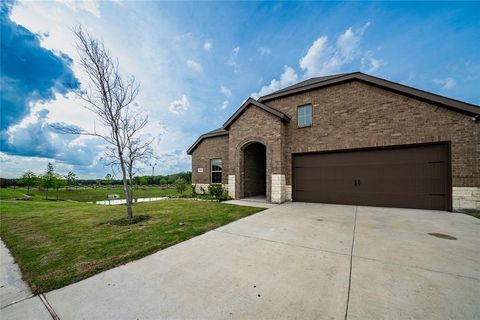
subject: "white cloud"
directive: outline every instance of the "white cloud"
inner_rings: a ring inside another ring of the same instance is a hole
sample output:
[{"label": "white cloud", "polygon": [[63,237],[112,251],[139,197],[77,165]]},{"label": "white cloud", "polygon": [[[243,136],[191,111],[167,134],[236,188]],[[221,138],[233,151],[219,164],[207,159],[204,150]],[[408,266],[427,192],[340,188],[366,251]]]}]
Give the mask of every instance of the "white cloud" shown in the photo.
[{"label": "white cloud", "polygon": [[267,47],[261,47],[257,50],[259,50],[261,56],[269,55],[271,53],[271,49]]},{"label": "white cloud", "polygon": [[[133,74],[141,84],[141,90],[137,100],[142,110],[150,113],[150,122],[160,121],[168,124],[168,133],[163,134],[163,129],[159,127],[157,131],[150,130],[156,137],[154,144],[159,146],[155,150],[156,154],[172,154],[172,164],[178,157],[175,150],[185,150],[196,137],[196,126],[201,126],[200,120],[202,113],[202,108],[191,109],[186,115],[179,117],[178,112],[185,109],[181,105],[172,112],[166,110],[174,99],[168,100],[173,96],[181,100],[185,85],[180,78],[190,70],[186,65],[187,59],[195,58],[186,54],[198,47],[192,34],[186,34],[179,40],[173,36],[178,30],[172,28],[165,19],[159,19],[158,13],[144,12],[141,19],[125,5],[120,4],[98,3],[102,19],[97,19],[93,13],[80,7],[53,1],[49,2],[20,1],[15,3],[12,9],[11,18],[34,33],[49,35],[41,37],[41,43],[43,47],[67,54],[76,61],[75,39],[72,33],[72,27],[80,23],[95,37],[104,41],[106,46],[119,61],[122,72],[126,75]],[[49,109],[49,122],[63,122],[81,127],[91,131],[95,123],[98,131],[102,130],[100,122],[96,116],[82,108],[83,102],[71,96],[66,97],[57,95],[55,100],[45,103],[39,103],[32,106],[32,117],[31,122],[35,122],[34,114],[42,109]],[[83,177],[103,177],[108,169],[101,164],[90,166],[72,166],[72,169]],[[133,51],[124,44],[131,40],[132,22],[134,27],[143,31],[136,34],[135,43],[137,49]],[[84,85],[87,81],[77,62],[73,66],[75,74]],[[25,170],[29,169],[30,157],[22,156],[14,156],[16,162],[25,164]],[[177,63],[182,63],[186,66],[180,75]],[[182,170],[188,169],[188,161],[182,161]],[[164,106],[165,112],[158,112],[158,106]],[[88,158],[94,162],[102,154],[100,149],[97,158]],[[114,10],[115,15],[107,15],[108,10]],[[41,158],[47,161],[56,161],[51,158]],[[119,26],[118,20],[126,21]],[[176,63],[171,63],[173,55]],[[151,41],[153,35],[157,41]],[[43,170],[44,164],[38,167]],[[173,171],[164,171],[165,174]],[[71,144],[77,143],[75,139]],[[204,129],[199,127],[198,131]]]},{"label": "white cloud", "polygon": [[363,68],[361,69],[367,73],[372,73],[379,69],[380,67],[383,63],[382,61],[373,57],[373,55],[371,51],[367,51],[361,60],[362,67]]},{"label": "white cloud", "polygon": [[211,52],[213,45],[211,41],[206,41],[203,46],[203,49],[208,52]]},{"label": "white cloud", "polygon": [[[370,24],[368,21],[360,28],[355,29],[351,26],[338,36],[335,42],[330,41],[327,35],[323,35],[317,38],[312,44],[305,55],[299,59],[299,65],[303,72],[303,78],[327,75],[337,73],[349,65],[360,65],[368,72],[374,72],[382,66],[384,62],[374,57],[371,51],[362,51],[360,46],[363,34]],[[252,97],[256,99],[262,96],[281,89],[298,82],[299,77],[293,68],[288,66],[284,66],[284,71],[279,79],[273,79],[269,84],[264,86],[257,92],[252,93]],[[269,52],[266,48],[259,48],[261,54]]]},{"label": "white cloud", "polygon": [[187,96],[185,94],[178,100],[173,101],[169,104],[168,109],[169,111],[174,114],[179,115],[183,114],[188,108],[190,104],[189,103]]},{"label": "white cloud", "polygon": [[229,105],[229,101],[228,100],[224,100],[226,101],[223,101],[223,103],[220,109],[223,110],[227,109]]},{"label": "white cloud", "polygon": [[[326,35],[321,36],[316,39],[303,57],[299,61],[300,66],[304,72],[305,77],[328,75],[339,72],[345,66],[350,64],[359,58],[363,60],[360,48],[361,40],[364,32],[370,24],[369,22],[359,29],[347,28],[343,33],[338,36],[335,43],[331,43]],[[365,57],[365,63],[369,63],[371,69],[375,70],[380,67],[380,60],[374,59],[370,52],[370,56]]]},{"label": "white cloud", "polygon": [[189,68],[195,71],[200,73],[203,72],[203,67],[199,62],[189,59],[188,61],[187,59],[187,64],[188,68]]},{"label": "white cloud", "polygon": [[66,6],[75,11],[81,10],[84,11],[88,12],[98,18],[102,17],[101,16],[99,7],[99,3],[98,1],[88,0],[84,1],[60,0],[56,0],[56,2],[60,3]]},{"label": "white cloud", "polygon": [[232,94],[231,90],[222,85],[220,88],[222,95],[223,93],[226,97],[230,97]]},{"label": "white cloud", "polygon": [[293,68],[288,66],[284,66],[284,71],[281,75],[279,80],[275,79],[271,80],[270,84],[262,87],[259,92],[252,93],[252,98],[256,99],[267,94],[281,89],[290,85],[294,84],[298,82],[298,76]]},{"label": "white cloud", "polygon": [[241,70],[239,70],[239,65],[237,61],[238,55],[240,51],[240,47],[238,46],[232,50],[232,53],[227,62],[227,65],[233,68],[234,72],[237,73]]},{"label": "white cloud", "polygon": [[338,37],[336,44],[341,53],[344,57],[351,58],[355,50],[358,46],[360,39],[359,35],[354,33],[351,27]]},{"label": "white cloud", "polygon": [[319,74],[323,73],[324,65],[328,59],[328,54],[330,50],[327,43],[329,38],[326,36],[321,36],[314,41],[312,45],[307,52],[305,56],[301,58],[299,62],[300,66],[305,72],[309,77],[315,74]]},{"label": "white cloud", "polygon": [[438,85],[439,85],[444,89],[448,90],[451,89],[456,86],[456,80],[450,77],[448,77],[444,79],[433,79],[433,82]]}]

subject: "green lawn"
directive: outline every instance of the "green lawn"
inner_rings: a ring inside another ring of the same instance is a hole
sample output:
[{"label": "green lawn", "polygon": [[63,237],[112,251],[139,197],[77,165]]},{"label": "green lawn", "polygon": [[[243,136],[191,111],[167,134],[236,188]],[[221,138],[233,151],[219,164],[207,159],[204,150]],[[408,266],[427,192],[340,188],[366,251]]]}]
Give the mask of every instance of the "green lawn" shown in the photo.
[{"label": "green lawn", "polygon": [[466,214],[474,217],[480,219],[480,210],[476,209],[458,209],[454,212]]},{"label": "green lawn", "polygon": [[[58,198],[62,200],[91,201],[106,200],[108,194],[118,194],[121,198],[125,198],[124,195],[123,188],[118,186],[112,187],[105,187],[94,188],[92,187],[81,187],[71,190],[67,190],[64,188],[59,189],[58,194]],[[43,200],[45,197],[45,191],[39,191],[38,188],[30,188],[29,192],[26,188],[0,188],[0,199],[22,198],[24,194],[32,195],[34,200]],[[139,188],[135,188],[133,192],[135,198],[155,197],[174,196],[181,196],[174,188],[146,187],[141,187]],[[49,199],[56,199],[57,195],[56,190],[49,190]],[[191,196],[191,189],[189,186],[182,196]]]},{"label": "green lawn", "polygon": [[[0,236],[9,248],[23,272],[24,279],[29,283],[34,293],[40,293],[64,286],[108,269],[142,257],[238,219],[263,210],[259,208],[244,207],[214,202],[204,202],[184,200],[151,202],[136,204],[134,208],[134,215],[149,214],[151,219],[134,225],[124,226],[117,226],[106,224],[108,220],[125,217],[125,206],[106,206],[70,201],[9,201],[1,200],[0,205]],[[179,225],[182,220],[185,224]]]}]

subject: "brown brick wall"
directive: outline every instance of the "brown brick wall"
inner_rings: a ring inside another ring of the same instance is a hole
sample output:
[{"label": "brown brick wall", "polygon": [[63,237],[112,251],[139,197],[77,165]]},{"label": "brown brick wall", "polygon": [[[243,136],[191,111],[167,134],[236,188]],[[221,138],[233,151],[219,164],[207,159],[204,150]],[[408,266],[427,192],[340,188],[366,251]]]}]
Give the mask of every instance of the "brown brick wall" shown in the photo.
[{"label": "brown brick wall", "polygon": [[245,111],[231,126],[229,130],[229,167],[232,169],[230,174],[235,174],[237,184],[235,192],[237,199],[243,195],[243,181],[244,174],[243,169],[243,148],[252,142],[258,142],[262,143],[266,146],[267,160],[266,158],[267,168],[267,200],[270,200],[271,184],[271,174],[280,174],[285,166],[284,148],[285,134],[285,127],[279,118],[268,113],[260,108],[252,106]]},{"label": "brown brick wall", "polygon": [[[210,160],[213,159],[221,158],[223,167],[222,170],[222,184],[228,184],[228,143],[229,139],[227,134],[223,136],[208,138],[203,140],[192,153],[192,182],[195,184],[208,184],[211,182],[210,173],[211,171]],[[198,173],[198,168],[203,168],[203,173]]]},{"label": "brown brick wall", "polygon": [[[267,104],[293,117],[291,122],[285,125],[285,160],[280,171],[286,173],[286,183],[291,185],[291,165],[292,153],[392,145],[421,143],[441,141],[451,141],[453,186],[460,187],[471,187],[480,186],[480,124],[474,122],[469,116],[440,107],[357,81],[354,81],[267,102]],[[313,126],[305,128],[297,128],[296,107],[307,103],[313,104]],[[251,132],[263,133],[269,125],[264,123],[258,132],[258,124],[252,124]],[[230,141],[236,138],[230,133]],[[242,124],[243,129],[248,125]]]}]

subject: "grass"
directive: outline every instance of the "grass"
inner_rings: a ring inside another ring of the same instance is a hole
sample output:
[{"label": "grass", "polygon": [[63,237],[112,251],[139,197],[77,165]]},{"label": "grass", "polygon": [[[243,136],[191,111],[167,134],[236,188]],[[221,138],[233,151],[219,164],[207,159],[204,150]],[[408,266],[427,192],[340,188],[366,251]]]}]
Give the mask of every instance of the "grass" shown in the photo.
[{"label": "grass", "polygon": [[[58,194],[58,198],[61,200],[88,201],[93,201],[106,200],[108,194],[118,194],[121,199],[125,198],[122,186],[103,186],[98,188],[88,187],[79,187],[72,190],[68,190],[64,188],[59,189]],[[22,198],[25,193],[33,196],[33,200],[45,200],[45,192],[37,189],[39,188],[30,188],[29,192],[26,188],[0,188],[0,199],[9,199]],[[161,197],[170,196],[175,197],[180,195],[175,188],[145,187],[138,188],[135,188],[133,192],[134,198]],[[56,190],[49,190],[49,199],[56,199],[57,195]],[[191,197],[191,188],[188,188],[183,194],[184,197]]]},{"label": "grass", "polygon": [[0,235],[22,270],[23,276],[34,293],[41,293],[70,284],[116,266],[135,260],[238,219],[263,210],[259,208],[237,206],[213,202],[204,202],[183,200],[151,202],[136,204],[134,208],[134,215],[149,215],[150,219],[133,225],[119,226],[108,224],[108,221],[125,217],[125,206],[106,206],[70,201],[4,201],[0,202]]},{"label": "grass", "polygon": [[476,209],[456,209],[455,212],[469,215],[474,217],[478,219],[480,219],[480,210]]}]

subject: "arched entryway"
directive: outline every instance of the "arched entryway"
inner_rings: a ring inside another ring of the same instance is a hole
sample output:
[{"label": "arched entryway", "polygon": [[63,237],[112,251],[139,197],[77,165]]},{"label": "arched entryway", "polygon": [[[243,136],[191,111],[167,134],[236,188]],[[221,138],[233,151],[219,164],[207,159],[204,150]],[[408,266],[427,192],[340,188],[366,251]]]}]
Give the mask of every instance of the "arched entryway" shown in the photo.
[{"label": "arched entryway", "polygon": [[249,144],[243,148],[243,186],[242,190],[243,190],[242,198],[256,197],[257,198],[265,198],[267,193],[267,186],[266,147],[264,144],[258,142],[254,142]]}]

